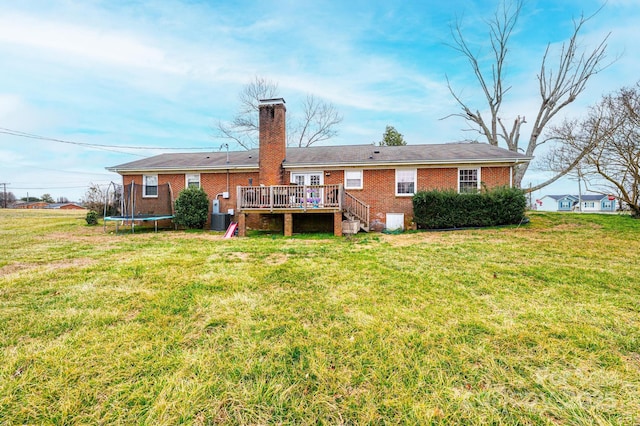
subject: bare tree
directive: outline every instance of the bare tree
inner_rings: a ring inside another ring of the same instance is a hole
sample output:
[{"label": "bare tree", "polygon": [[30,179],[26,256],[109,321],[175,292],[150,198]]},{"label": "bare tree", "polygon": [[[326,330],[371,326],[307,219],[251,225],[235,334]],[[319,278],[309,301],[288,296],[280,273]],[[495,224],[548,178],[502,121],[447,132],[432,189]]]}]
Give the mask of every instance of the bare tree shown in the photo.
[{"label": "bare tree", "polygon": [[277,97],[278,89],[277,83],[267,79],[255,76],[254,80],[245,85],[239,95],[239,106],[238,110],[230,123],[226,123],[218,121],[216,129],[220,137],[230,139],[245,149],[255,148],[257,144],[259,132],[258,114],[257,113],[260,99],[268,99]]},{"label": "bare tree", "polygon": [[85,195],[81,198],[81,202],[87,209],[95,211],[101,215],[102,215],[104,209],[104,205],[106,198],[106,191],[101,188],[100,185],[94,183],[90,183]]},{"label": "bare tree", "polygon": [[[239,96],[239,108],[230,123],[218,121],[215,128],[217,136],[231,140],[246,150],[258,147],[259,127],[258,116],[259,100],[278,97],[278,85],[273,81],[256,76],[252,81],[244,86]],[[327,140],[337,135],[337,125],[342,121],[342,117],[337,111],[333,104],[324,102],[311,95],[307,95],[302,107],[302,117],[298,120],[290,120],[293,124],[287,123],[288,144],[300,147],[307,147],[315,143]],[[291,114],[290,118],[295,118],[295,114]]]},{"label": "bare tree", "polygon": [[[525,117],[518,115],[511,124],[504,122],[501,109],[505,96],[511,88],[505,80],[509,41],[522,10],[523,0],[518,0],[511,3],[503,3],[488,22],[491,53],[490,67],[485,65],[480,54],[475,52],[471,44],[464,35],[459,20],[451,29],[453,40],[451,46],[468,60],[486,101],[488,108],[488,116],[483,116],[479,109],[472,108],[455,92],[447,78],[450,92],[461,108],[462,112],[451,115],[461,117],[469,124],[468,130],[476,131],[485,138],[489,144],[497,146],[502,142],[513,152],[523,151],[527,156],[533,156],[535,150],[549,140],[540,138],[546,126],[565,107],[575,101],[578,95],[583,92],[589,79],[609,65],[604,63],[608,35],[591,51],[581,51],[579,47],[579,35],[584,26],[595,14],[575,20],[573,32],[568,41],[563,44],[555,65],[551,65],[552,60],[550,45],[545,50],[537,77],[540,97],[540,103],[528,139],[523,147],[520,146],[522,125],[526,123]],[[520,186],[529,164],[525,163],[517,167],[514,177],[514,185]],[[555,181],[568,171],[562,173],[530,189],[532,191],[539,189]]]},{"label": "bare tree", "polygon": [[581,153],[582,155],[578,168],[587,185],[588,190],[603,194],[614,194],[620,200],[628,205],[635,217],[640,217],[640,81],[634,87],[621,89],[613,94],[605,96],[598,104],[591,108],[587,116],[582,120],[565,120],[561,125],[553,127],[550,133],[555,140],[561,141],[563,149],[561,153],[552,153],[548,159],[549,164],[559,169],[566,168],[566,161]]},{"label": "bare tree", "polygon": [[1,191],[0,189],[0,207],[5,208],[9,207],[8,206],[16,201],[16,197],[15,196],[12,192],[8,191]]},{"label": "bare tree", "polygon": [[300,121],[297,129],[292,132],[291,140],[293,145],[300,147],[307,147],[315,143],[327,140],[337,135],[337,131],[336,126],[341,123],[343,118],[338,112],[333,104],[318,100],[315,96],[308,94],[303,104],[303,115]]}]

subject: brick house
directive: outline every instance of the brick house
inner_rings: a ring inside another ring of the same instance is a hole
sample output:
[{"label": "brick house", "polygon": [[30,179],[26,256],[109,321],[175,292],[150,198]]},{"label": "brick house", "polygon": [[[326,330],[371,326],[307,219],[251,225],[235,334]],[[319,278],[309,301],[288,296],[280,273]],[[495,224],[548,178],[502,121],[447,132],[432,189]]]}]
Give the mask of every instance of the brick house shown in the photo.
[{"label": "brick house", "polygon": [[53,203],[49,204],[44,208],[50,209],[71,210],[86,210],[86,207],[83,206],[76,203],[68,202],[66,203]]},{"label": "brick house", "polygon": [[37,201],[39,202],[28,202],[20,204],[16,204],[15,203],[14,208],[23,209],[42,209],[46,208],[49,204],[49,203],[41,201]]},{"label": "brick house", "polygon": [[333,230],[336,235],[342,235],[343,219],[358,221],[363,230],[381,230],[386,227],[406,227],[413,221],[412,197],[416,191],[434,189],[454,189],[461,192],[488,187],[511,186],[514,165],[531,161],[530,157],[486,144],[466,143],[390,146],[356,145],[297,148],[286,147],[285,124],[286,107],[283,99],[261,100],[259,108],[259,148],[245,151],[206,153],[186,153],[164,154],[107,168],[120,174],[125,185],[131,182],[143,186],[143,199],[153,204],[158,185],[169,183],[173,193],[177,194],[188,185],[202,187],[211,200],[217,200],[221,212],[229,212],[239,224],[239,234],[244,235],[246,228],[270,228],[284,230],[285,235],[313,229]]}]

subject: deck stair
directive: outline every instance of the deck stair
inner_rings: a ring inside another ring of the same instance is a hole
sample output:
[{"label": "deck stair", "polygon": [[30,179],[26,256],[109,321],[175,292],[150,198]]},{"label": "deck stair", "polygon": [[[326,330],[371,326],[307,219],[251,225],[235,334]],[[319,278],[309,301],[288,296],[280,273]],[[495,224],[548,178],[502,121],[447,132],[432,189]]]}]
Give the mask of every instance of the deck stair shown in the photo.
[{"label": "deck stair", "polygon": [[352,221],[356,220],[360,223],[359,229],[368,232],[369,231],[370,215],[370,206],[366,204],[349,193],[345,191],[343,216]]}]

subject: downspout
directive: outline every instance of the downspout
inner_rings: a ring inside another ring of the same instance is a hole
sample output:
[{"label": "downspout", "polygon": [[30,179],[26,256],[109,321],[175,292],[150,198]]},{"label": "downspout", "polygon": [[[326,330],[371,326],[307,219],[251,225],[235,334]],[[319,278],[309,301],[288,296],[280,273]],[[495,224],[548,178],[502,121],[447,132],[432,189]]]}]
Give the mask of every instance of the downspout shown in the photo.
[{"label": "downspout", "polygon": [[515,166],[515,165],[511,167],[510,168],[509,178],[510,188],[513,188],[513,169]]},{"label": "downspout", "polygon": [[[134,180],[132,180],[131,183],[131,189],[130,193],[131,201],[131,227],[132,235],[134,232],[134,223],[133,218],[134,220],[135,202],[135,195],[134,197],[135,185]],[[143,179],[143,183],[142,190],[144,187],[144,176]]]},{"label": "downspout", "polygon": [[[167,184],[168,186],[170,202],[171,211],[171,215],[175,215],[175,210],[174,205],[175,201],[173,195],[172,189],[169,181]],[[157,226],[157,223],[156,224]]]}]

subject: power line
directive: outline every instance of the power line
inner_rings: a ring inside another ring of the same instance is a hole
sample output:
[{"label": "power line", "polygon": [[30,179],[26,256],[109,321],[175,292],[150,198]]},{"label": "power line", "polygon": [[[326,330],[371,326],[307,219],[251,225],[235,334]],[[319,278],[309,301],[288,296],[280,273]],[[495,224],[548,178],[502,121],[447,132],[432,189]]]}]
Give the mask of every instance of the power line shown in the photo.
[{"label": "power line", "polygon": [[145,156],[143,155],[112,149],[107,146],[100,146],[100,144],[91,144],[79,142],[69,141],[41,136],[13,130],[4,128],[0,128],[0,134],[7,134],[9,135],[27,138],[55,142],[69,144],[95,149],[123,154],[136,156],[145,158]]},{"label": "power line", "polygon": [[85,172],[69,170],[56,169],[52,168],[48,168],[33,166],[29,165],[28,167],[32,169],[36,169],[40,170],[51,171],[62,173],[65,173],[77,175],[102,176],[113,176],[113,174],[105,173],[99,173]]},{"label": "power line", "polygon": [[[107,144],[99,144],[73,141],[47,137],[11,129],[0,127],[0,133],[21,137],[42,140],[88,147],[100,149],[113,148],[139,150],[211,150],[211,147],[160,147],[138,146],[111,145]],[[128,153],[132,155],[137,155],[135,154]]]}]

